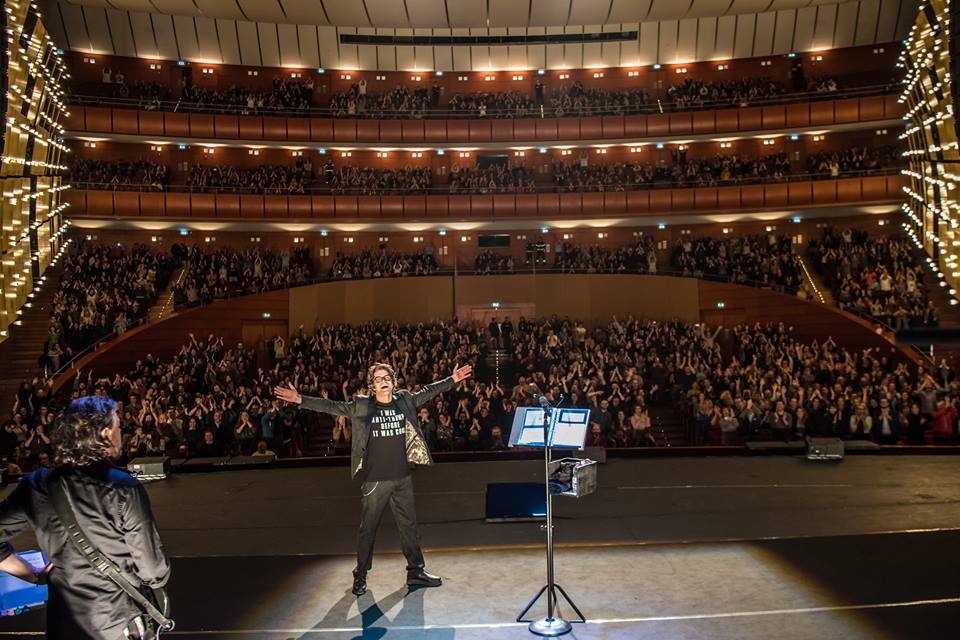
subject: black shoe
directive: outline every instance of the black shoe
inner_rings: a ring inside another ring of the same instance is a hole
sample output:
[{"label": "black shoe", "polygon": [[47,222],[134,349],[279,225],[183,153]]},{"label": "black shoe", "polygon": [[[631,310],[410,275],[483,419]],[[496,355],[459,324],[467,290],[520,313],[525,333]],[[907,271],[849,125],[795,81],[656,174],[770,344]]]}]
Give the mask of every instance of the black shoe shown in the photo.
[{"label": "black shoe", "polygon": [[415,570],[408,570],[407,575],[407,586],[428,587],[439,587],[442,583],[442,579],[438,576],[430,574],[422,568]]},{"label": "black shoe", "polygon": [[352,592],[357,597],[361,596],[365,594],[367,590],[366,578],[365,574],[355,574],[353,583]]}]

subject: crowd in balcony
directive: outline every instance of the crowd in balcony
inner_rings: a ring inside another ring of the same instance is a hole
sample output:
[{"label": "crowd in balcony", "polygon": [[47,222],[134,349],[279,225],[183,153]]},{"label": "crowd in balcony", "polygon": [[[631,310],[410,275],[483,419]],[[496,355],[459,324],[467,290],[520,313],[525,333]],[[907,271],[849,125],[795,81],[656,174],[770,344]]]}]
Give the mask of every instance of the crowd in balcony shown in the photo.
[{"label": "crowd in balcony", "polygon": [[640,112],[652,102],[646,88],[632,89],[627,88],[617,89],[606,89],[585,87],[581,82],[575,81],[568,86],[561,87],[552,92],[549,106],[550,110],[549,114],[559,117],[574,116],[617,115]]},{"label": "crowd in balcony", "polygon": [[657,186],[714,186],[730,184],[785,180],[791,172],[790,161],[785,153],[771,154],[754,158],[740,154],[716,155],[706,158],[688,158],[686,148],[671,150],[672,163],[638,163],[589,164],[589,156],[584,152],[576,162],[556,162],[553,166],[553,183],[559,191],[620,191]]},{"label": "crowd in balcony", "polygon": [[304,284],[312,278],[313,266],[309,248],[299,247],[277,251],[257,247],[248,249],[222,248],[211,250],[194,244],[189,250],[186,256],[187,267],[181,279],[173,286],[174,305],[192,305],[238,293],[254,293]]},{"label": "crowd in balcony", "polygon": [[862,229],[838,229],[829,228],[824,230],[822,237],[811,241],[810,246],[813,262],[829,288],[838,306],[842,309],[870,316],[894,329],[901,329],[913,326],[936,326],[939,322],[939,311],[931,298],[925,279],[924,268],[918,256],[918,251],[905,236],[870,235]]},{"label": "crowd in balcony", "polygon": [[310,110],[314,88],[313,81],[309,76],[302,82],[274,76],[271,91],[254,90],[234,85],[223,89],[202,86],[195,84],[184,84],[182,88],[182,100],[180,107],[184,109],[203,112],[216,111],[225,106],[239,108],[243,114],[267,114],[279,112],[306,112]]},{"label": "crowd in balcony", "polygon": [[47,336],[44,343],[41,365],[50,373],[57,371],[75,356],[103,338],[122,334],[143,320],[159,294],[166,286],[175,268],[183,258],[179,249],[167,255],[151,251],[144,245],[125,246],[118,245],[84,244],[66,254],[63,261],[62,272],[52,303]]},{"label": "crowd in balcony", "polygon": [[165,188],[169,177],[169,170],[166,165],[146,160],[131,160],[107,161],[76,157],[69,171],[69,181],[80,187],[117,190],[160,191]]},{"label": "crowd in balcony", "polygon": [[607,247],[598,245],[580,246],[569,242],[559,243],[555,249],[554,269],[563,273],[610,274],[614,273],[657,274],[657,257],[655,244],[651,236],[645,235],[632,244],[624,247]]},{"label": "crowd in balcony", "polygon": [[213,193],[238,190],[249,193],[280,195],[300,195],[308,193],[312,185],[313,179],[312,162],[307,158],[298,158],[294,166],[278,165],[263,165],[251,168],[247,168],[225,165],[207,165],[195,164],[191,166],[187,178],[189,190]]},{"label": "crowd in balcony", "polygon": [[362,79],[352,85],[348,91],[331,95],[328,110],[333,117],[368,118],[423,118],[431,108],[436,108],[436,101],[439,97],[438,88],[429,90],[422,87],[411,89],[399,83],[393,90],[381,93],[368,92],[367,81]]},{"label": "crowd in balcony", "polygon": [[895,167],[903,165],[902,148],[894,145],[884,145],[875,147],[853,147],[837,151],[820,151],[807,157],[807,173],[833,177],[837,177],[846,174],[852,174],[890,167]]},{"label": "crowd in balcony", "polygon": [[486,167],[467,167],[456,165],[452,167],[448,177],[450,193],[456,194],[461,193],[489,194],[494,193],[513,193],[532,192],[536,191],[534,168],[522,166],[510,166],[502,164],[494,164]]},{"label": "crowd in balcony", "polygon": [[427,192],[432,188],[432,172],[430,167],[406,167],[398,169],[384,169],[360,166],[343,166],[335,169],[329,162],[323,169],[324,182],[331,192],[335,194],[376,195],[397,195]]},{"label": "crowd in balcony", "polygon": [[[448,104],[449,110],[455,115],[483,118],[506,118],[529,117],[539,115],[539,109],[542,105],[542,98],[539,102],[530,96],[518,91],[513,90],[500,92],[478,92],[453,95]],[[542,87],[536,94],[542,96]]]},{"label": "crowd in balcony", "polygon": [[364,279],[390,277],[431,275],[440,268],[434,254],[432,245],[419,252],[413,253],[393,252],[382,248],[378,250],[365,250],[357,254],[337,254],[328,273],[328,277],[332,280]]},{"label": "crowd in balcony", "polygon": [[793,250],[793,240],[791,236],[770,233],[729,238],[696,237],[686,236],[678,240],[673,248],[670,259],[671,270],[687,277],[720,279],[740,284],[749,284],[773,288],[778,291],[793,293],[800,289],[804,279],[800,258]]},{"label": "crowd in balcony", "polygon": [[689,110],[723,106],[737,107],[748,106],[751,102],[773,98],[788,92],[788,88],[785,84],[766,78],[744,78],[726,81],[705,81],[688,78],[670,87],[667,91],[667,104],[678,110]]}]

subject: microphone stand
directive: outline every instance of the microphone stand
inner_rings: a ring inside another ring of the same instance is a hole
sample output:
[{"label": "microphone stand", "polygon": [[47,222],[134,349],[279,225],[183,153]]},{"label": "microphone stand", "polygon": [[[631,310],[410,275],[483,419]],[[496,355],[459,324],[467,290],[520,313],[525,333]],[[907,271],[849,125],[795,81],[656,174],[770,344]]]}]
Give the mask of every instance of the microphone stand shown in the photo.
[{"label": "microphone stand", "polygon": [[[550,486],[550,453],[549,426],[553,412],[563,401],[562,395],[556,406],[552,406],[544,395],[534,392],[535,396],[544,410],[543,430],[544,444],[544,476],[546,507],[546,524],[541,526],[546,532],[547,570],[547,582],[516,618],[516,622],[529,622],[528,630],[535,635],[546,637],[554,637],[566,634],[572,630],[571,622],[565,620],[556,612],[559,592],[580,618],[577,622],[586,622],[585,618],[562,587],[555,582],[554,565],[552,494]],[[522,619],[545,592],[547,596],[547,617],[531,621]]]}]

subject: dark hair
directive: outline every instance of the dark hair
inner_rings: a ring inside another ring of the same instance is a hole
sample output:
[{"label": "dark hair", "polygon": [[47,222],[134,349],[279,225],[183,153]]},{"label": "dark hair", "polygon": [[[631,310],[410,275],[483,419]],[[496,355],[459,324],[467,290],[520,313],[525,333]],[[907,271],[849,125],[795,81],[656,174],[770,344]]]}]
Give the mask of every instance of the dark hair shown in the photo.
[{"label": "dark hair", "polygon": [[57,466],[86,466],[96,462],[110,460],[112,444],[102,436],[102,429],[113,429],[113,418],[119,405],[113,400],[104,396],[86,396],[74,400],[59,414],[54,430],[50,437],[55,452],[54,461]]}]

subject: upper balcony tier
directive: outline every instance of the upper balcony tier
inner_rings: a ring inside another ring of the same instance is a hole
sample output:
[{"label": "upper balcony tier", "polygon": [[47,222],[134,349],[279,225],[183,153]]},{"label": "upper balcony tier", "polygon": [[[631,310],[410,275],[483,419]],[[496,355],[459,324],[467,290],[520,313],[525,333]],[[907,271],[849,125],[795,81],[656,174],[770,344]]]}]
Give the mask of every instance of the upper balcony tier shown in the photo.
[{"label": "upper balcony tier", "polygon": [[546,143],[650,140],[670,136],[700,136],[779,132],[864,123],[899,121],[905,110],[894,93],[878,93],[880,86],[839,94],[796,94],[773,103],[752,103],[748,107],[629,114],[497,119],[434,114],[420,119],[395,119],[331,118],[324,114],[278,115],[142,110],[127,106],[72,106],[65,124],[71,135],[129,137],[217,142],[227,140],[325,145],[360,144],[398,144],[469,145],[495,142]]}]

